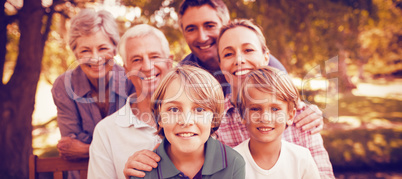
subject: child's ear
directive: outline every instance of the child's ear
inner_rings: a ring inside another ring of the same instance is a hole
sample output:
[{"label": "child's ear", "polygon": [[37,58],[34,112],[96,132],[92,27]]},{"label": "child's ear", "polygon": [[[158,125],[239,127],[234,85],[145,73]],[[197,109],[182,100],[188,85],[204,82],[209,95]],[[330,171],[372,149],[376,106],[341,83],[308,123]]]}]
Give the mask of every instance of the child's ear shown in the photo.
[{"label": "child's ear", "polygon": [[295,107],[292,111],[292,112],[289,113],[288,119],[286,123],[288,126],[292,125],[293,124],[293,120],[296,113],[296,109]]},{"label": "child's ear", "polygon": [[215,128],[217,125],[215,121],[213,120],[212,119],[211,125],[211,129]]}]

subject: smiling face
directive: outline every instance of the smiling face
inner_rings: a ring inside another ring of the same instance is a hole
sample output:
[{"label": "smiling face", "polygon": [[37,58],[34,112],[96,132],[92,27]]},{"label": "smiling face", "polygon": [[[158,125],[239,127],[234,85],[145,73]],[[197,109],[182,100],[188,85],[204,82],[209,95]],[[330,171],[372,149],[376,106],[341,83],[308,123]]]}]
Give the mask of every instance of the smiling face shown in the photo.
[{"label": "smiling face", "polygon": [[164,53],[162,46],[159,39],[154,35],[147,35],[142,37],[136,37],[127,39],[126,46],[126,57],[127,61],[124,67],[127,73],[128,77],[134,85],[136,90],[137,96],[146,95],[150,96],[155,90],[158,85],[164,76],[168,71],[171,67],[172,61],[168,55]]},{"label": "smiling face", "polygon": [[115,54],[115,47],[112,42],[110,38],[101,31],[86,36],[82,36],[77,39],[77,46],[74,51],[76,57],[80,63],[81,68],[91,82],[100,78],[104,78],[112,70],[114,63],[113,58]]},{"label": "smiling face", "polygon": [[160,109],[160,119],[158,123],[163,130],[166,138],[171,145],[171,152],[177,154],[187,154],[203,152],[205,143],[210,136],[213,117],[213,112],[205,106],[195,102],[193,91],[187,93],[186,90],[182,90],[181,79],[175,78],[169,84],[166,89]]},{"label": "smiling face", "polygon": [[183,34],[189,47],[193,53],[198,57],[206,68],[208,68],[208,65],[217,64],[218,62],[218,58],[216,41],[219,35],[220,28],[222,27],[222,23],[220,19],[217,14],[216,10],[208,5],[205,5],[197,7],[189,7],[185,12],[182,17],[181,22]]},{"label": "smiling face", "polygon": [[265,143],[280,141],[282,137],[281,137],[287,125],[291,125],[293,121],[295,110],[291,110],[294,112],[289,112],[288,107],[288,103],[284,101],[277,99],[276,93],[264,92],[256,88],[252,87],[247,89],[245,97],[245,111],[244,122],[245,122],[250,135],[250,139],[256,142]]},{"label": "smiling face", "polygon": [[268,64],[269,56],[268,52],[263,52],[261,44],[255,32],[245,27],[239,26],[234,28],[226,30],[219,40],[219,47],[220,67],[222,71],[225,75],[226,80],[228,81],[234,90],[231,91],[237,91],[241,84],[244,79],[250,71],[257,68],[261,66],[265,66]]}]

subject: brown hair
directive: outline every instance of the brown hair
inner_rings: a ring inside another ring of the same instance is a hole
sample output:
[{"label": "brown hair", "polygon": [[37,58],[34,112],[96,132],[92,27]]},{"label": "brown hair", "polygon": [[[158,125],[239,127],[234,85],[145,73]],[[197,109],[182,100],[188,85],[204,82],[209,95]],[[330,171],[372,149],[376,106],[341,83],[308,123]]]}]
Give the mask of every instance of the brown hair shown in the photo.
[{"label": "brown hair", "polygon": [[228,20],[230,19],[229,12],[226,5],[225,4],[222,0],[185,0],[180,4],[179,11],[179,20],[181,28],[182,26],[182,17],[188,8],[193,7],[200,7],[206,5],[208,5],[217,11],[217,15],[220,19],[223,25],[230,21]]},{"label": "brown hair", "polygon": [[247,93],[247,88],[255,88],[261,91],[275,94],[278,99],[284,101],[288,103],[288,114],[292,113],[295,109],[300,97],[298,91],[296,87],[292,82],[289,76],[284,72],[272,67],[265,66],[256,69],[250,72],[243,83],[238,94],[236,102],[236,106],[239,108],[241,116],[244,118],[245,112],[247,106],[246,102],[246,98],[250,96]]},{"label": "brown hair", "polygon": [[151,99],[151,109],[154,117],[157,124],[157,130],[156,134],[164,138],[164,132],[162,127],[160,127],[159,123],[161,119],[160,115],[160,111],[163,100],[167,89],[171,83],[174,79],[180,79],[182,85],[177,88],[181,88],[180,92],[186,92],[190,96],[189,94],[193,94],[192,99],[204,107],[212,111],[213,115],[211,134],[218,130],[223,114],[224,110],[224,97],[222,89],[218,81],[208,72],[200,68],[188,65],[180,66],[175,68],[166,75],[157,88],[154,93]]}]

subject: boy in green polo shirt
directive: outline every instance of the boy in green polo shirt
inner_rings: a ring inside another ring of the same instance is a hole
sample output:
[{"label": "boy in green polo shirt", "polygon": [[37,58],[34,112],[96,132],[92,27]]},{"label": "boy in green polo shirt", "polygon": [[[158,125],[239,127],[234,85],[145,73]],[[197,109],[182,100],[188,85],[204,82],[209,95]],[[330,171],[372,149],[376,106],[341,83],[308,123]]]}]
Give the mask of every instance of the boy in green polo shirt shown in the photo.
[{"label": "boy in green polo shirt", "polygon": [[146,173],[145,178],[155,179],[156,178],[192,178],[196,179],[215,178],[224,179],[222,178],[241,179],[245,179],[245,162],[241,155],[231,148],[212,138],[211,136],[219,127],[224,108],[224,96],[220,84],[211,74],[204,70],[193,66],[182,66],[176,68],[166,75],[156,90],[151,100],[151,108],[158,124],[158,129],[157,134],[164,138],[163,142],[155,151],[161,158],[158,167]]}]

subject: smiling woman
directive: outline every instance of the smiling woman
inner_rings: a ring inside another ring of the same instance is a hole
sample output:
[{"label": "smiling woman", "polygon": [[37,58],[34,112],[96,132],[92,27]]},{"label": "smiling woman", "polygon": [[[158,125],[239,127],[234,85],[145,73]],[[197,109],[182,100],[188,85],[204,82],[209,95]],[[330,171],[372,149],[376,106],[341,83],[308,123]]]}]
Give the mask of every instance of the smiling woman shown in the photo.
[{"label": "smiling woman", "polygon": [[98,31],[93,34],[84,36],[77,38],[77,47],[74,52],[80,64],[81,68],[86,75],[88,79],[95,87],[98,85],[97,80],[104,78],[108,79],[109,73],[112,69],[114,64],[113,59],[114,54],[115,56],[115,46],[111,39],[105,35],[105,33],[101,31]]},{"label": "smiling woman", "polygon": [[111,114],[124,105],[127,97],[133,90],[132,84],[127,81],[123,68],[114,63],[113,57],[116,55],[116,49],[119,39],[119,34],[115,20],[110,13],[103,11],[98,12],[88,9],[84,9],[71,20],[71,27],[69,37],[69,44],[77,60],[80,65],[73,70],[67,72],[58,77],[54,83],[52,90],[53,99],[57,107],[57,118],[58,124],[62,138],[58,143],[57,147],[61,156],[66,159],[73,159],[88,158],[89,152],[89,145],[92,141],[92,137],[95,125],[105,117]]},{"label": "smiling woman", "polygon": [[[218,45],[220,60],[220,68],[225,73],[225,77],[231,87],[231,93],[226,96],[227,103],[225,111],[226,115],[217,133],[219,137],[218,139],[233,147],[243,143],[250,137],[250,133],[246,129],[246,125],[242,122],[242,117],[236,105],[237,99],[242,83],[248,79],[251,71],[265,66],[269,60],[269,51],[265,43],[265,39],[259,27],[249,20],[243,19],[235,19],[228,24],[222,27],[218,41]],[[302,130],[302,127],[297,127],[294,121],[284,132],[282,136],[287,141],[310,149],[310,151],[319,167],[322,178],[333,178],[332,166],[330,162],[328,154],[323,145],[322,138],[320,134],[311,135],[310,131]],[[319,111],[310,114],[307,109],[309,108],[304,109],[300,108],[300,114],[296,115],[295,120],[300,116],[319,116]],[[296,177],[287,177],[291,179]]]}]

